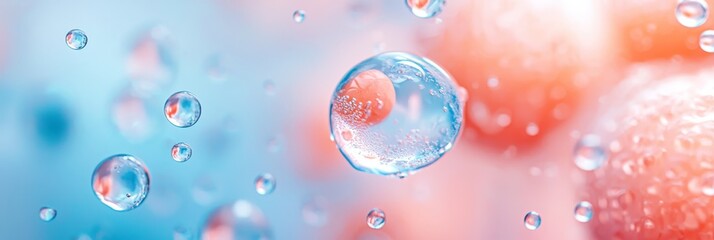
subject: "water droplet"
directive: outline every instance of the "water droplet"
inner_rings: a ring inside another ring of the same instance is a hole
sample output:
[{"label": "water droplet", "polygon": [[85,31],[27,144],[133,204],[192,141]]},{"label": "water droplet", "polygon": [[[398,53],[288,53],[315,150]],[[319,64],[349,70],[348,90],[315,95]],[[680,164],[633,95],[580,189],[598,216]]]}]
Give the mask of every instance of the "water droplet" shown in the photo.
[{"label": "water droplet", "polygon": [[326,201],[323,197],[314,197],[310,199],[303,204],[302,211],[302,215],[304,220],[307,224],[315,227],[319,227],[324,226],[327,222]]},{"label": "water droplet", "polygon": [[370,210],[367,216],[367,223],[370,228],[375,229],[381,229],[384,225],[386,222],[386,217],[384,211],[378,208],[373,208],[375,209]]},{"label": "water droplet", "polygon": [[255,178],[255,182],[256,192],[261,195],[266,195],[272,193],[275,189],[276,185],[276,181],[274,177],[270,174],[268,173],[264,173]]},{"label": "water droplet", "polygon": [[541,224],[541,217],[539,213],[533,211],[529,211],[525,216],[524,221],[524,226],[529,230],[535,230],[539,228]]},{"label": "water droplet", "polygon": [[74,50],[79,50],[84,49],[88,41],[88,39],[86,35],[82,30],[76,29],[72,29],[66,34],[65,39],[66,43],[68,47]]},{"label": "water droplet", "polygon": [[356,65],[339,83],[333,95],[330,108],[330,122],[331,132],[340,151],[356,170],[382,175],[395,175],[399,173],[409,173],[429,165],[442,157],[450,148],[460,131],[463,117],[463,103],[459,96],[457,87],[447,73],[430,60],[406,53],[388,52],[370,58]]},{"label": "water droplet", "polygon": [[442,11],[445,1],[443,0],[406,0],[406,5],[411,11],[414,15],[420,18],[429,18],[433,17],[437,15]]},{"label": "water droplet", "polygon": [[149,193],[150,176],[148,170],[140,159],[130,155],[122,154],[117,154],[109,157],[100,162],[95,169],[92,175],[92,186],[95,194],[102,203],[117,211],[127,211],[139,207]]},{"label": "water droplet", "polygon": [[165,102],[164,111],[166,117],[170,123],[177,127],[184,128],[193,126],[199,119],[201,115],[201,106],[198,100],[189,92],[185,91],[177,92],[170,96]]},{"label": "water droplet", "polygon": [[173,233],[173,240],[190,240],[192,239],[192,235],[190,231],[184,227],[175,227]]},{"label": "water droplet", "polygon": [[705,195],[708,196],[714,196],[714,173],[706,173],[700,177],[701,192]]},{"label": "water droplet", "polygon": [[678,22],[684,26],[690,28],[699,27],[707,21],[708,15],[708,7],[706,2],[702,0],[680,0],[676,7],[675,11],[675,15]]},{"label": "water droplet", "polygon": [[539,128],[537,124],[533,123],[529,123],[526,127],[526,134],[530,136],[536,136],[539,132]]},{"label": "water droplet", "polygon": [[576,221],[581,222],[583,223],[588,222],[592,219],[593,215],[593,207],[591,203],[586,201],[581,201],[583,202],[578,203],[575,208],[574,211],[574,216]]},{"label": "water droplet", "polygon": [[599,136],[591,134],[589,134],[582,137],[578,142],[575,147],[574,153],[575,157],[575,164],[581,169],[587,171],[591,171],[600,168],[607,159],[607,154],[605,149],[603,148],[601,140]]},{"label": "water droplet", "polygon": [[714,30],[707,30],[703,32],[702,32],[699,39],[699,45],[702,50],[708,53],[714,53]]},{"label": "water droplet", "polygon": [[247,201],[243,200],[239,200],[232,203],[224,205],[214,210],[203,226],[201,234],[201,239],[257,239],[266,240],[273,239],[272,231],[268,221],[262,212],[258,207]]},{"label": "water droplet", "polygon": [[171,155],[174,160],[178,162],[184,162],[190,159],[192,155],[192,151],[191,147],[187,144],[183,142],[181,142],[174,145],[171,150]]},{"label": "water droplet", "polygon": [[304,21],[305,17],[305,12],[302,10],[296,10],[295,12],[294,10],[293,16],[292,14],[293,20],[297,23],[302,23]]},{"label": "water droplet", "polygon": [[56,217],[57,211],[54,209],[47,207],[41,207],[40,210],[39,215],[41,220],[47,222],[51,221]]}]

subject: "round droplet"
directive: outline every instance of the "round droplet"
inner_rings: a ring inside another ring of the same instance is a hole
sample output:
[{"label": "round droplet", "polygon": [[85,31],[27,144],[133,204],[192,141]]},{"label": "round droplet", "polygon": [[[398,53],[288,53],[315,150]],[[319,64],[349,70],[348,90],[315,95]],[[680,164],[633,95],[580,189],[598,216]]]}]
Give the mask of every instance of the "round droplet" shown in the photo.
[{"label": "round droplet", "polygon": [[95,169],[92,175],[92,186],[95,194],[102,203],[117,211],[128,211],[140,206],[148,194],[149,190],[150,178],[149,172],[141,160],[133,156],[124,154],[117,154],[109,157],[100,162]]},{"label": "round droplet", "polygon": [[260,209],[251,203],[244,200],[239,200],[220,207],[212,213],[203,226],[201,234],[201,239],[257,239],[266,240],[273,239],[272,231],[268,222]]},{"label": "round droplet", "polygon": [[305,12],[302,10],[296,10],[295,12],[294,10],[293,17],[292,15],[294,21],[297,23],[302,23],[304,21],[305,17]]},{"label": "round droplet", "polygon": [[605,149],[602,145],[600,137],[592,134],[589,134],[582,137],[578,142],[575,147],[574,152],[575,164],[581,169],[587,171],[591,171],[600,168],[607,159],[607,154]]},{"label": "round droplet", "polygon": [[51,221],[56,217],[57,211],[54,209],[47,207],[42,207],[40,210],[39,215],[41,220],[47,222]]},{"label": "round droplet", "polygon": [[170,123],[177,127],[184,128],[193,126],[199,119],[201,115],[201,106],[198,100],[189,92],[185,91],[181,91],[170,96],[165,103],[164,112],[166,117]]},{"label": "round droplet", "polygon": [[353,67],[339,83],[332,97],[330,108],[330,124],[332,137],[343,155],[354,168],[360,171],[382,175],[396,175],[409,173],[434,163],[450,150],[462,127],[463,111],[463,102],[458,93],[458,88],[447,73],[440,67],[430,60],[410,54],[398,52],[390,52],[377,55],[364,61]]},{"label": "round droplet", "polygon": [[420,18],[429,18],[433,17],[437,15],[441,12],[445,2],[444,0],[406,0],[406,5],[411,11],[414,15]]},{"label": "round droplet", "polygon": [[187,144],[183,142],[181,142],[176,144],[172,147],[171,154],[173,159],[178,162],[184,162],[190,159],[192,155],[192,151],[191,147]]},{"label": "round droplet", "polygon": [[375,229],[381,229],[384,225],[386,221],[386,217],[384,211],[378,208],[375,208],[370,211],[369,212],[367,216],[367,223],[370,228]]},{"label": "round droplet", "polygon": [[708,7],[707,3],[703,0],[680,0],[676,7],[675,14],[677,21],[681,24],[686,27],[692,28],[699,27],[707,21],[708,15]]},{"label": "round droplet", "polygon": [[256,177],[255,182],[256,192],[261,195],[266,195],[271,193],[275,190],[276,184],[276,180],[271,174],[267,173],[259,175],[260,176]]},{"label": "round droplet", "polygon": [[72,29],[66,34],[65,39],[66,43],[68,47],[74,50],[80,50],[84,48],[86,46],[88,39],[86,35],[82,30],[76,29]]},{"label": "round droplet", "polygon": [[578,203],[575,208],[574,211],[574,216],[576,221],[584,223],[588,222],[592,219],[593,215],[593,207],[591,203],[586,201],[581,201],[583,202]]},{"label": "round droplet", "polygon": [[702,32],[699,39],[699,45],[702,50],[708,53],[714,53],[714,30],[707,30],[703,32]]},{"label": "round droplet", "polygon": [[524,226],[529,230],[535,230],[539,228],[541,224],[541,217],[539,213],[533,211],[529,211],[525,216],[524,221]]}]

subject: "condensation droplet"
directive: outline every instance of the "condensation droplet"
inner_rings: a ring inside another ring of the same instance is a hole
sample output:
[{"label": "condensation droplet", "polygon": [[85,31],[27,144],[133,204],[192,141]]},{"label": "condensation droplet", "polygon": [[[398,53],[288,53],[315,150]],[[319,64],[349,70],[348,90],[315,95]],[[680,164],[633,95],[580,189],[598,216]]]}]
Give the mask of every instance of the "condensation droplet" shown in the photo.
[{"label": "condensation droplet", "polygon": [[380,229],[385,225],[386,221],[386,217],[385,212],[378,208],[373,208],[375,209],[370,210],[367,216],[367,223],[370,228],[375,229]]},{"label": "condensation droplet", "polygon": [[524,220],[524,226],[529,230],[536,230],[540,227],[541,223],[541,217],[539,213],[532,211],[530,211],[525,215]]}]

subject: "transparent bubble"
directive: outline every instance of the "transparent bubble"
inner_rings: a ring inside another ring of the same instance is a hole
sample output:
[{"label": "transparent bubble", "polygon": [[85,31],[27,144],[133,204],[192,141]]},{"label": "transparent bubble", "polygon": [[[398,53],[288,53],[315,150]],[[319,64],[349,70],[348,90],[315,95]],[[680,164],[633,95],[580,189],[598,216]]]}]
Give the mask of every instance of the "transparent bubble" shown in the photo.
[{"label": "transparent bubble", "polygon": [[680,0],[676,7],[675,11],[675,15],[678,22],[682,25],[686,27],[692,28],[700,26],[706,22],[708,17],[708,7],[707,3],[703,0]]},{"label": "transparent bubble", "polygon": [[541,217],[539,213],[533,211],[529,211],[525,216],[524,221],[524,225],[527,229],[531,230],[535,230],[539,228],[541,224]]},{"label": "transparent bubble", "polygon": [[130,155],[122,154],[117,154],[109,157],[100,162],[95,169],[92,175],[92,187],[95,194],[102,203],[117,211],[128,211],[140,206],[145,199],[149,192],[150,176],[148,170],[140,159]]},{"label": "transparent bubble", "polygon": [[238,200],[238,201],[222,206],[215,210],[206,221],[202,229],[201,239],[206,240],[250,240],[257,239],[264,240],[273,239],[272,231],[267,220],[260,209],[251,203],[244,200]]},{"label": "transparent bubble", "polygon": [[589,134],[582,137],[578,142],[575,147],[574,152],[575,164],[581,169],[587,171],[591,171],[600,168],[607,159],[607,154],[606,149],[603,147],[600,136]]},{"label": "transparent bubble", "polygon": [[386,217],[385,213],[381,209],[375,208],[371,210],[370,210],[367,216],[367,223],[370,228],[375,229],[380,229],[385,225],[386,221]]},{"label": "transparent bubble", "polygon": [[191,147],[187,144],[183,142],[181,142],[176,144],[172,147],[171,154],[173,159],[178,162],[184,162],[190,159],[192,155],[192,151]]},{"label": "transparent bubble", "polygon": [[190,231],[184,227],[175,227],[173,233],[173,240],[190,240],[192,239],[192,235]]},{"label": "transparent bubble", "polygon": [[356,170],[382,175],[399,175],[414,171],[427,166],[435,162],[451,149],[461,129],[463,118],[463,101],[459,97],[456,86],[447,73],[430,60],[410,54],[397,52],[390,52],[377,55],[360,63],[350,70],[338,85],[333,95],[330,107],[330,120],[331,134],[341,153]]},{"label": "transparent bubble", "polygon": [[406,4],[414,15],[420,18],[430,18],[435,16],[439,14],[442,10],[446,0],[406,0]]},{"label": "transparent bubble", "polygon": [[184,128],[193,126],[199,119],[201,115],[201,106],[198,100],[189,92],[185,91],[177,92],[170,96],[165,102],[164,111],[166,117],[170,123],[177,127]]},{"label": "transparent bubble", "polygon": [[699,39],[699,45],[702,50],[708,53],[714,53],[714,30],[707,30],[703,32],[702,32]]},{"label": "transparent bubble", "polygon": [[40,207],[39,215],[41,220],[47,222],[51,221],[56,217],[57,211],[54,209],[47,207],[42,207],[41,209]]},{"label": "transparent bubble", "polygon": [[79,50],[84,49],[88,41],[88,39],[86,35],[82,30],[76,29],[72,29],[66,34],[65,39],[66,43],[68,47],[74,50]]},{"label": "transparent bubble", "polygon": [[275,189],[276,185],[276,181],[274,177],[270,174],[269,173],[265,173],[260,175],[255,179],[255,184],[256,192],[261,195],[266,195],[272,193]]},{"label": "transparent bubble", "polygon": [[305,12],[302,10],[296,10],[295,12],[294,10],[293,16],[292,14],[293,20],[297,23],[302,23],[304,21],[305,17]]},{"label": "transparent bubble", "polygon": [[304,221],[309,225],[316,227],[320,227],[326,225],[327,221],[326,200],[322,197],[313,197],[304,203],[302,209],[302,213]]},{"label": "transparent bubble", "polygon": [[576,220],[576,221],[581,222],[583,223],[588,222],[592,219],[593,215],[593,207],[591,203],[586,201],[581,201],[583,202],[578,203],[575,208],[574,211],[574,216]]}]

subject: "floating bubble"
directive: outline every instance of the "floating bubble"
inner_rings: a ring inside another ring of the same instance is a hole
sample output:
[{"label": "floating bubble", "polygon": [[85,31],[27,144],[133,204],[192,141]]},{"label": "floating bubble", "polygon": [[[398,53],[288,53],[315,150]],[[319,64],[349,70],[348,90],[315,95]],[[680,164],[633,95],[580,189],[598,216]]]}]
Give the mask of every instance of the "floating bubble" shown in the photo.
[{"label": "floating bubble", "polygon": [[51,221],[56,217],[57,211],[54,209],[47,207],[42,207],[40,210],[39,215],[41,220],[47,222]]},{"label": "floating bubble", "polygon": [[203,227],[201,235],[201,239],[206,240],[230,240],[257,239],[266,240],[273,239],[272,231],[267,220],[260,209],[251,203],[244,200],[238,200],[238,201],[222,206],[214,211],[207,220]]},{"label": "floating bubble", "polygon": [[100,162],[95,169],[92,175],[92,186],[95,194],[102,203],[117,211],[128,211],[140,206],[145,199],[149,192],[150,178],[148,170],[140,159],[130,155],[122,154],[117,154],[109,157]]},{"label": "floating bubble", "polygon": [[76,29],[72,29],[66,34],[65,39],[66,43],[68,47],[74,50],[79,50],[83,49],[86,45],[88,41],[88,39],[86,35],[82,30]]},{"label": "floating bubble", "polygon": [[385,212],[378,208],[375,208],[370,211],[369,212],[367,216],[367,223],[370,228],[375,229],[381,229],[384,225],[386,222],[386,217]]},{"label": "floating bubble", "polygon": [[530,230],[536,230],[540,227],[541,223],[541,216],[537,212],[531,211],[525,215],[524,222],[525,227]]},{"label": "floating bubble", "polygon": [[703,32],[702,32],[699,39],[699,45],[702,50],[708,53],[714,53],[714,30],[707,30]]},{"label": "floating bubble", "polygon": [[172,147],[171,154],[173,159],[178,162],[184,162],[190,159],[192,155],[192,151],[191,147],[187,144],[183,142],[181,142],[176,144]]},{"label": "floating bubble", "polygon": [[607,159],[607,153],[601,142],[600,136],[589,134],[582,137],[578,142],[575,147],[574,154],[575,159],[575,164],[581,169],[587,171],[591,171],[600,168]]},{"label": "floating bubble", "polygon": [[451,149],[461,129],[463,117],[463,101],[459,97],[456,86],[446,72],[430,60],[406,53],[392,52],[377,55],[360,63],[350,70],[338,85],[333,95],[330,107],[330,120],[331,134],[341,153],[356,170],[382,175],[402,175],[430,165],[439,159]]},{"label": "floating bubble", "polygon": [[586,201],[581,201],[583,202],[578,203],[575,208],[574,211],[574,216],[576,221],[584,223],[588,222],[592,219],[593,215],[593,207],[591,203]]},{"label": "floating bubble", "polygon": [[189,92],[185,91],[177,92],[170,96],[165,103],[164,112],[168,121],[176,127],[185,128],[193,126],[199,119],[201,115],[201,106],[198,100]]},{"label": "floating bubble", "polygon": [[676,7],[675,11],[675,15],[678,22],[682,25],[686,27],[692,28],[699,27],[707,21],[708,15],[708,6],[706,2],[702,0],[680,0]]},{"label": "floating bubble", "polygon": [[414,15],[420,18],[429,18],[433,17],[437,15],[442,11],[445,1],[443,0],[406,0],[406,4]]},{"label": "floating bubble", "polygon": [[305,12],[302,10],[296,10],[295,12],[294,10],[293,16],[292,14],[293,20],[297,23],[302,23],[304,21],[305,17]]},{"label": "floating bubble", "polygon": [[255,178],[255,182],[256,192],[261,195],[266,195],[272,193],[275,189],[276,185],[276,181],[274,177],[270,174],[268,173],[264,173]]}]

